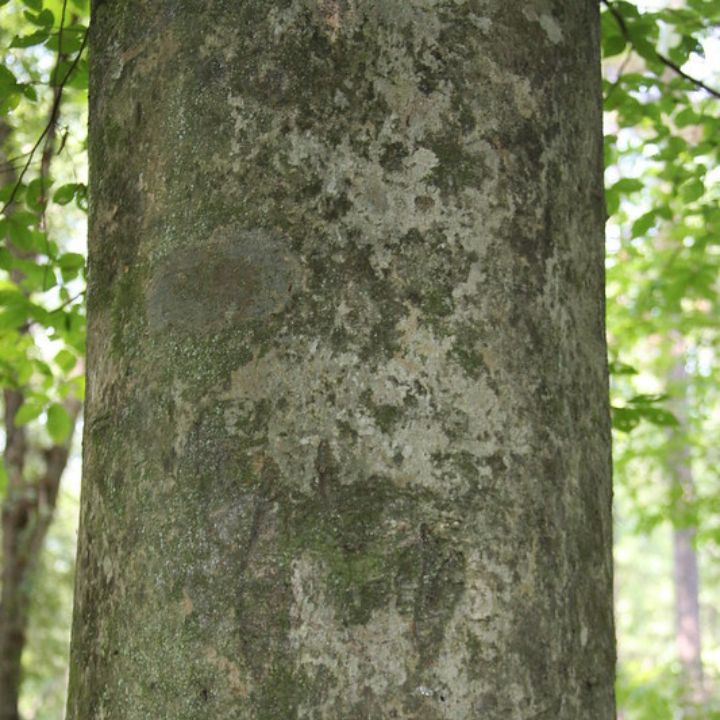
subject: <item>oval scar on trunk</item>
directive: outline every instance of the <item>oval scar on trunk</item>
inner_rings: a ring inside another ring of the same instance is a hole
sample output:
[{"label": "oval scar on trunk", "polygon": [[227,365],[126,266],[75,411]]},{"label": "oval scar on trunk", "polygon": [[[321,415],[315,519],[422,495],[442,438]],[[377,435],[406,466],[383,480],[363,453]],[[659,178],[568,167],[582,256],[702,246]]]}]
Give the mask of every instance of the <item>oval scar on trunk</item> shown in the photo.
[{"label": "oval scar on trunk", "polygon": [[279,234],[264,230],[215,232],[209,241],[178,249],[159,261],[152,273],[147,299],[147,316],[150,330],[154,332],[186,332],[192,334],[206,334],[240,323],[260,319],[279,312],[285,307],[295,288],[302,284],[298,281],[299,265],[292,255],[287,240]]}]

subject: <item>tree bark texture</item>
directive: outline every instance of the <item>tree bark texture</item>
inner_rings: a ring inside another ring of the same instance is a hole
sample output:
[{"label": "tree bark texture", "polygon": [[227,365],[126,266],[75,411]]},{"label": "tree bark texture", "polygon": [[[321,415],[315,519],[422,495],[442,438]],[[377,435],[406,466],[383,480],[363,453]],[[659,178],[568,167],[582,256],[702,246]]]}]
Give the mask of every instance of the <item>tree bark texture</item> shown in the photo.
[{"label": "tree bark texture", "polygon": [[91,185],[88,387],[84,477],[69,708],[69,720],[122,719],[501,720],[609,720],[614,716],[610,451],[603,310],[603,207],[597,2],[587,0],[512,2],[493,0],[322,0],[174,2],[129,0],[95,3],[91,37]]}]

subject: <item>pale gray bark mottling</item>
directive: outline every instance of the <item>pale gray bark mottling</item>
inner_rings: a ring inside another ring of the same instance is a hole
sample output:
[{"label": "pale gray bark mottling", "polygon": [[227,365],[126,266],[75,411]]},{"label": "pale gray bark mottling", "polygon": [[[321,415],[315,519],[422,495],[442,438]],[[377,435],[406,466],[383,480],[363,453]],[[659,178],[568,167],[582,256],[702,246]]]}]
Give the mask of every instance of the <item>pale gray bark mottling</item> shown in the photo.
[{"label": "pale gray bark mottling", "polygon": [[174,2],[129,0],[95,3],[92,33],[89,365],[84,477],[69,719],[405,720],[609,720],[614,717],[610,453],[603,311],[603,209],[597,2],[582,0],[322,0]]}]

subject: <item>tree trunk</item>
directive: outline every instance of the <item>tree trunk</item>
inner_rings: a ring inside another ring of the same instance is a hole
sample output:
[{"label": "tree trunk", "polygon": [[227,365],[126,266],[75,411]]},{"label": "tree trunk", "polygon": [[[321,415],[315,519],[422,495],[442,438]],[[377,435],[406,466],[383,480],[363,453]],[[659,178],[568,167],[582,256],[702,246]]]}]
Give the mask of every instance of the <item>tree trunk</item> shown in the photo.
[{"label": "tree trunk", "polygon": [[365,720],[398,719],[609,720],[614,717],[610,450],[603,310],[603,206],[597,5],[596,1],[308,0],[191,3],[97,0],[91,33],[91,195],[88,378],[83,491],[69,702],[69,720],[163,718]]},{"label": "tree trunk", "polygon": [[[22,655],[25,647],[32,588],[32,575],[37,565],[56,506],[62,475],[67,464],[72,436],[62,445],[55,445],[46,449],[34,448],[42,452],[44,467],[39,477],[32,477],[25,466],[29,448],[24,427],[15,426],[15,416],[23,400],[23,392],[5,389],[4,394],[6,443],[4,458],[8,476],[7,488],[1,509],[2,551],[2,587],[0,593],[0,720],[18,720],[22,670]],[[74,399],[66,404],[74,425],[80,410],[80,403]]]},{"label": "tree trunk", "polygon": [[668,463],[668,470],[673,506],[673,569],[675,600],[675,630],[677,654],[687,686],[687,699],[693,702],[701,702],[704,697],[699,592],[700,588],[698,562],[694,541],[697,529],[691,515],[696,496],[694,480],[687,436],[689,431],[688,422],[686,350],[682,337],[676,337],[671,351],[676,360],[670,372],[670,381],[674,396],[673,411],[680,425],[671,433],[671,451]]},{"label": "tree trunk", "polygon": [[699,577],[697,556],[693,545],[696,527],[673,529],[676,644],[678,653],[684,676],[690,690],[689,695],[694,701],[700,701],[703,696],[703,673],[700,626],[699,585]]},{"label": "tree trunk", "polygon": [[4,425],[6,436],[4,458],[8,479],[6,494],[2,504],[2,587],[0,596],[0,720],[19,720],[18,705],[21,671],[21,657],[25,642],[28,598],[23,591],[23,581],[27,575],[27,564],[20,548],[22,534],[28,523],[28,503],[22,492],[24,485],[24,470],[27,442],[24,428],[15,426],[14,418],[24,397],[17,390],[4,390]]}]

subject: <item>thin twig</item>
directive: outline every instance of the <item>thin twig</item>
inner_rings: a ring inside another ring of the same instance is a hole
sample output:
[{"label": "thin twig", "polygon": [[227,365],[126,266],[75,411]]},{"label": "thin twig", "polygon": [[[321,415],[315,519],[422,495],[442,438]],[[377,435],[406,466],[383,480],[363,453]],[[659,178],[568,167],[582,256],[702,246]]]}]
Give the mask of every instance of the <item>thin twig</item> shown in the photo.
[{"label": "thin twig", "polygon": [[[40,228],[46,231],[46,209],[47,205],[46,190],[46,182],[52,157],[53,145],[56,134],[57,117],[59,113],[60,103],[57,103],[57,111],[54,110],[57,98],[61,91],[57,84],[59,69],[64,58],[62,48],[63,34],[65,27],[67,0],[63,0],[60,23],[58,33],[58,42],[57,57],[52,76],[51,84],[53,93],[53,111],[48,125],[49,129],[46,135],[40,165]],[[48,242],[46,237],[46,247]]]},{"label": "thin twig", "polygon": [[81,297],[85,295],[85,291],[83,290],[74,295],[52,310],[48,311],[50,315],[59,312],[69,305],[76,301]]},{"label": "thin twig", "polygon": [[26,152],[7,159],[1,162],[0,163],[0,172],[6,169],[11,170],[15,170],[15,165],[20,163],[23,159],[30,155],[30,152]]},{"label": "thin twig", "polygon": [[[677,74],[711,95],[716,98],[720,99],[720,92],[709,86],[702,81],[690,75],[684,71],[674,62],[664,55],[653,49],[654,54],[659,61]],[[624,38],[631,47],[635,49],[634,43],[630,35],[627,25],[623,16],[610,0],[600,0],[608,9],[613,16],[619,27]]]},{"label": "thin twig", "polygon": [[694,84],[714,97],[720,99],[720,91],[713,89],[698,79],[691,76],[684,71],[675,63],[665,56],[655,50],[655,53],[660,61],[675,72],[675,73]]},{"label": "thin twig", "polygon": [[607,103],[614,92],[621,83],[625,68],[626,68],[632,56],[632,50],[629,50],[626,55],[622,62],[618,68],[617,72],[617,76],[615,82],[613,83],[604,99],[604,103]]},{"label": "thin twig", "polygon": [[51,85],[56,88],[60,65],[63,57],[62,48],[62,43],[67,5],[67,0],[63,0],[60,24],[58,34],[58,43],[57,60],[54,68]]},{"label": "thin twig", "polygon": [[[29,150],[28,152],[17,155],[0,162],[0,173],[7,171],[13,171],[20,167],[24,158],[27,158],[31,153]],[[61,154],[67,145],[69,133],[67,126],[64,126],[59,148],[55,153],[56,156]]]},{"label": "thin twig", "polygon": [[[60,111],[62,89],[57,84],[60,66],[65,59],[63,51],[63,34],[65,27],[67,4],[67,0],[63,0],[60,23],[58,33],[58,41],[57,58],[53,72],[51,82],[53,97],[53,109],[54,117],[50,117],[49,129],[45,137],[40,166],[40,198],[39,202],[40,210],[40,220],[39,227],[44,232],[45,252],[46,256],[50,257],[50,243],[48,235],[47,211],[48,199],[46,195],[47,187],[47,180],[53,155],[59,115]],[[43,287],[45,287],[50,270],[49,264],[45,264],[43,275]]]},{"label": "thin twig", "polygon": [[[84,290],[69,298],[53,309],[47,312],[51,315],[60,312],[86,294]],[[29,320],[20,327],[21,332],[27,332],[34,326],[39,324],[39,320]]]}]

